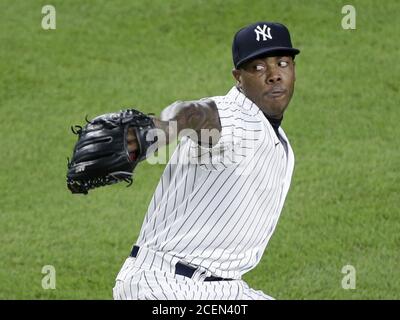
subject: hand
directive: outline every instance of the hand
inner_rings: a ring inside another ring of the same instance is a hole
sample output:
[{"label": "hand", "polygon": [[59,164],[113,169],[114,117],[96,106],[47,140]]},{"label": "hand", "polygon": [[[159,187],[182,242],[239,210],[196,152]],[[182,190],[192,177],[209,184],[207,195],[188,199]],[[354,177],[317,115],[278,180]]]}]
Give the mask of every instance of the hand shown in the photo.
[{"label": "hand", "polygon": [[128,149],[131,160],[137,159],[136,158],[136,156],[139,152],[139,147],[135,132],[136,131],[132,128],[129,128],[128,130],[127,139]]}]

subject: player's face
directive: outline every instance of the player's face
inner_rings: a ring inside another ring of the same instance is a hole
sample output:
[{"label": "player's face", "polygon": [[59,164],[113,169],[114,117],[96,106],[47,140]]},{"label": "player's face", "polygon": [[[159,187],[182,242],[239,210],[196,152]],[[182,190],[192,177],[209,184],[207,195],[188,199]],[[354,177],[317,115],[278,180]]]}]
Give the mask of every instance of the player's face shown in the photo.
[{"label": "player's face", "polygon": [[246,63],[238,70],[233,70],[233,74],[239,85],[246,96],[251,100],[265,113],[271,117],[276,118],[281,118],[293,95],[295,78],[295,65],[292,57],[288,56],[278,56],[274,57],[257,58]]}]

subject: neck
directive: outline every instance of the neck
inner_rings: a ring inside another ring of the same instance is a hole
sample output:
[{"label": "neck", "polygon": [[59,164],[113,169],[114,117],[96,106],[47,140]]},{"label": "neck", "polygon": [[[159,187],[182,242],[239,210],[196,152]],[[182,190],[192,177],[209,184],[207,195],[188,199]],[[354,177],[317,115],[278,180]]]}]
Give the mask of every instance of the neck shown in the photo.
[{"label": "neck", "polygon": [[277,127],[278,128],[280,126],[283,119],[283,116],[279,118],[273,117],[268,116],[265,112],[264,114],[273,127]]},{"label": "neck", "polygon": [[[268,120],[275,131],[278,135],[278,131],[277,131],[283,119],[283,115],[277,115],[271,116],[264,112],[263,112],[265,116]],[[236,86],[237,90],[239,91],[246,96],[242,88],[237,85]]]}]

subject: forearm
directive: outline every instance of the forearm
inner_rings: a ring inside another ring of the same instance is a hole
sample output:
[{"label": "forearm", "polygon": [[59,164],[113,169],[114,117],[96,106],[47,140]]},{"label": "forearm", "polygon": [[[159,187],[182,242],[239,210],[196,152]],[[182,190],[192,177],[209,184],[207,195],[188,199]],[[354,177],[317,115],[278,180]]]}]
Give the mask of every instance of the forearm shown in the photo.
[{"label": "forearm", "polygon": [[159,146],[165,145],[182,136],[188,136],[193,140],[197,142],[211,145],[216,144],[220,137],[221,127],[217,107],[214,101],[208,98],[207,100],[175,102],[163,110],[159,118],[153,117],[156,128],[165,135],[159,139]]}]

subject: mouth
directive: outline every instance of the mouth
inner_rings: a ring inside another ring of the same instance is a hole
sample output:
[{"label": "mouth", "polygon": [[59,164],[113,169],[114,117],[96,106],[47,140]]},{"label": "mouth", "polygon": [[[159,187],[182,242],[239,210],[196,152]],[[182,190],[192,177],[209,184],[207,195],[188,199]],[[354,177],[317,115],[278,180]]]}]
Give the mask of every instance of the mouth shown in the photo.
[{"label": "mouth", "polygon": [[286,90],[280,87],[276,87],[278,88],[274,88],[266,93],[267,96],[273,98],[279,98],[283,97],[286,93]]}]

